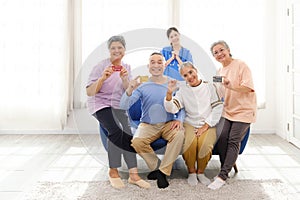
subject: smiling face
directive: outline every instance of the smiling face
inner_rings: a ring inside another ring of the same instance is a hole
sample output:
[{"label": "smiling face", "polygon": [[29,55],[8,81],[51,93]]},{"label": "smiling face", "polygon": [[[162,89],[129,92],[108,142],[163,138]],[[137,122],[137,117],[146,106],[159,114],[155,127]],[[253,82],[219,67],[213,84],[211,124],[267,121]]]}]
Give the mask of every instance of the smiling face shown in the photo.
[{"label": "smiling face", "polygon": [[155,55],[151,55],[149,61],[149,66],[148,64],[149,71],[152,76],[162,76],[165,68],[165,62],[164,57],[160,54],[153,54]]},{"label": "smiling face", "polygon": [[173,45],[179,45],[180,43],[180,34],[177,32],[173,30],[170,32],[169,38],[169,42]]},{"label": "smiling face", "polygon": [[112,42],[109,48],[111,62],[114,64],[119,64],[118,61],[119,63],[124,56],[125,54],[125,48],[122,44],[121,42],[115,41],[117,42]]},{"label": "smiling face", "polygon": [[231,60],[230,51],[230,49],[225,47],[225,46],[221,44],[219,44],[215,45],[212,49],[213,56],[214,56],[217,61],[221,63],[225,63],[226,61]]},{"label": "smiling face", "polygon": [[200,84],[200,80],[198,78],[197,70],[193,67],[189,65],[182,67],[180,71],[180,72],[182,76],[189,85],[193,87],[198,86]]}]

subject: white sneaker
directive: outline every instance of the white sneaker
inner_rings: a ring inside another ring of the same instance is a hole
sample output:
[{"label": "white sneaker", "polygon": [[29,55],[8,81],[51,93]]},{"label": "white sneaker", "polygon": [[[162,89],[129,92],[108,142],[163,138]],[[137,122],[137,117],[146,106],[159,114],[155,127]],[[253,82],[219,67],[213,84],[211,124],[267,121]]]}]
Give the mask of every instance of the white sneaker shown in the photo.
[{"label": "white sneaker", "polygon": [[219,177],[217,177],[212,183],[208,185],[208,188],[214,190],[220,189],[220,188],[227,182],[223,180]]},{"label": "white sneaker", "polygon": [[192,186],[196,186],[198,182],[197,178],[196,173],[191,173],[190,175],[189,173],[188,179],[189,180],[187,180],[189,185]]},{"label": "white sneaker", "polygon": [[211,183],[210,179],[209,179],[203,174],[197,174],[197,177],[199,181],[200,182],[205,185],[207,186],[208,185]]}]

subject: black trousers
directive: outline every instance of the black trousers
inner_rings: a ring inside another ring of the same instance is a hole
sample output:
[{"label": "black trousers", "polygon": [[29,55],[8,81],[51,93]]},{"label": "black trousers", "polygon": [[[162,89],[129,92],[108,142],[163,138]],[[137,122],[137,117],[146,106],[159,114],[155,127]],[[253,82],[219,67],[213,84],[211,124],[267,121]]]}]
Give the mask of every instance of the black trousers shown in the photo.
[{"label": "black trousers", "polygon": [[231,121],[227,119],[222,117],[218,125],[217,130],[221,131],[219,138],[215,146],[216,147],[219,154],[219,156],[221,164],[221,170],[218,176],[224,180],[228,179],[228,175],[236,161],[239,154],[240,146],[240,144],[244,137],[248,128],[249,128],[250,124],[251,123],[247,123],[235,121]]},{"label": "black trousers", "polygon": [[111,107],[107,107],[96,112],[95,116],[101,125],[107,130],[108,134],[108,152],[109,168],[116,168],[121,167],[121,156],[123,155],[124,160],[126,163],[129,169],[137,167],[137,163],[136,154],[135,150],[131,146],[131,141],[133,137],[129,123],[127,112],[124,110],[119,109],[115,109]]}]

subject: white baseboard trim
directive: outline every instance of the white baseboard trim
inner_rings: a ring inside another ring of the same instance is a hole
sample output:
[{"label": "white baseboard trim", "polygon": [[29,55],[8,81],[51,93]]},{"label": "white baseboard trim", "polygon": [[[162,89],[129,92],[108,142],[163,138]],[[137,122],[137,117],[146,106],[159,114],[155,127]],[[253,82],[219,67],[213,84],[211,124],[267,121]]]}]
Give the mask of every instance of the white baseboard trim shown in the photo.
[{"label": "white baseboard trim", "polygon": [[50,134],[84,134],[99,134],[99,131],[97,130],[81,130],[79,131],[74,129],[72,130],[0,130],[0,134],[13,134],[11,135],[18,134],[29,134],[34,135],[39,134],[43,135]]},{"label": "white baseboard trim", "polygon": [[250,128],[250,133],[253,134],[276,134],[276,131],[274,130],[259,130]]}]

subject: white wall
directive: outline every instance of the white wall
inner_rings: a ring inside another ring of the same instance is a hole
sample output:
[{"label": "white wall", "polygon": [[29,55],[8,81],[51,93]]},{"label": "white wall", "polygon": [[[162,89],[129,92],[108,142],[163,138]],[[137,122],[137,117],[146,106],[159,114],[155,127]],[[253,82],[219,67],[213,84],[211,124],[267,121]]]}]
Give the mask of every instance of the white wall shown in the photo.
[{"label": "white wall", "polygon": [[[265,108],[258,109],[257,117],[257,121],[252,126],[251,131],[255,133],[277,133],[276,126],[276,114],[277,116],[276,107],[276,99],[275,97],[277,92],[276,87],[276,69],[279,65],[274,58],[276,58],[276,48],[277,50],[276,43],[276,28],[276,16],[276,6],[273,0],[267,0],[266,3],[265,18],[265,22],[266,26],[265,33],[265,61],[266,73],[265,77],[266,91],[265,90],[266,96],[266,101]],[[252,50],[255,51],[255,49]]]}]

